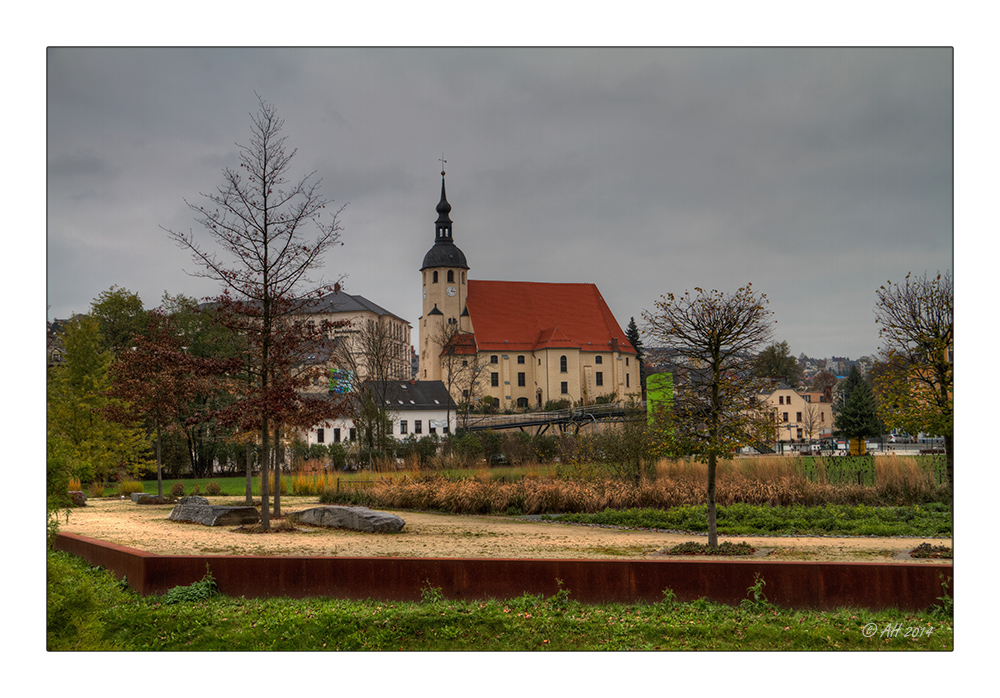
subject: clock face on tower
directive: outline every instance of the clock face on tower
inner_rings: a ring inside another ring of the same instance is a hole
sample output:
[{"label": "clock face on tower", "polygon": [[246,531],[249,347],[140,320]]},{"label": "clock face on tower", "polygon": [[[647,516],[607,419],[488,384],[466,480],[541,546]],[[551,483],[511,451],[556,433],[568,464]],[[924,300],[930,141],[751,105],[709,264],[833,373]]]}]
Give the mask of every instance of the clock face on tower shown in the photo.
[{"label": "clock face on tower", "polygon": [[457,292],[456,288],[453,286],[448,286],[446,290],[447,295],[451,297],[455,296]]}]

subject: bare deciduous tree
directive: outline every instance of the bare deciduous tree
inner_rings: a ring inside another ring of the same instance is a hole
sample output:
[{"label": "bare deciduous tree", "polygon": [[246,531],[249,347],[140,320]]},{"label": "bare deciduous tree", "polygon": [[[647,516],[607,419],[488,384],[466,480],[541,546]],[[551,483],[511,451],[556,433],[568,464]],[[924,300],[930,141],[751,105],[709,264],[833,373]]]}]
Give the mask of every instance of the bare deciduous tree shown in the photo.
[{"label": "bare deciduous tree", "polygon": [[[180,246],[190,251],[202,270],[194,274],[219,281],[239,312],[251,319],[246,329],[253,361],[253,398],[249,405],[259,426],[262,449],[262,527],[269,529],[267,468],[269,463],[270,419],[281,397],[289,394],[281,384],[280,369],[289,352],[275,343],[287,318],[299,311],[305,302],[335,288],[309,278],[321,267],[325,253],[340,242],[338,215],[343,208],[328,214],[327,207],[331,202],[320,194],[320,182],[313,174],[289,181],[291,163],[296,151],[287,151],[281,132],[284,124],[275,107],[258,96],[259,109],[252,117],[250,145],[239,145],[239,168],[223,170],[223,184],[213,193],[203,195],[209,202],[204,206],[188,203],[197,220],[224,254],[224,258],[202,246],[191,232],[167,231]],[[309,229],[315,230],[315,237],[307,238]]]},{"label": "bare deciduous tree", "polygon": [[383,449],[391,435],[394,423],[386,408],[386,403],[390,382],[394,380],[405,380],[409,373],[405,371],[400,354],[407,347],[394,333],[392,323],[386,318],[363,317],[355,321],[347,331],[340,333],[335,353],[338,366],[349,371],[353,375],[351,400],[353,418],[361,433],[361,437],[367,444],[370,454],[374,451]]},{"label": "bare deciduous tree", "polygon": [[471,407],[480,391],[481,381],[486,364],[477,350],[474,335],[461,332],[455,324],[441,327],[439,335],[435,339],[442,347],[440,358],[442,371],[442,379],[448,392],[454,399],[457,392],[461,398],[455,400],[456,404],[463,404],[462,427],[467,428]]}]

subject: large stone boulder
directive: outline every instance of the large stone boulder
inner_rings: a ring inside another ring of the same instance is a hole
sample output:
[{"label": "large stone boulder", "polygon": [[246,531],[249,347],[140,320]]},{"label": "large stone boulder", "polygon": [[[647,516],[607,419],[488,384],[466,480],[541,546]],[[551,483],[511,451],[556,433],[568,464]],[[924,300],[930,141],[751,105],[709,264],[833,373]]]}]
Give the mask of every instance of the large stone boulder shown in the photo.
[{"label": "large stone boulder", "polygon": [[405,521],[399,516],[386,512],[376,511],[363,507],[351,507],[330,505],[313,508],[291,514],[287,517],[292,521],[300,523],[321,526],[352,529],[366,532],[393,533],[400,532],[405,525]]},{"label": "large stone boulder", "polygon": [[251,524],[259,522],[260,516],[256,508],[251,506],[236,506],[210,505],[206,498],[198,496],[187,496],[181,498],[178,503],[170,512],[168,519],[178,521],[189,521],[210,526],[236,525]]},{"label": "large stone boulder", "polygon": [[86,506],[87,496],[81,491],[69,491],[68,494],[71,502],[73,506],[80,507]]}]

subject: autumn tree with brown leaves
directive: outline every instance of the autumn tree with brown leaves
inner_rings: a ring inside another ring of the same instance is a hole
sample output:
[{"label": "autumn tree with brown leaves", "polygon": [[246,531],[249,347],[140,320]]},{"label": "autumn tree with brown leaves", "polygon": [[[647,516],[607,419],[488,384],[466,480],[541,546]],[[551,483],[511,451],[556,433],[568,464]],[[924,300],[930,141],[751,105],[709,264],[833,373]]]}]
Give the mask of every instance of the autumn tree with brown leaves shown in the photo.
[{"label": "autumn tree with brown leaves", "polygon": [[716,512],[716,476],[718,459],[732,458],[741,447],[762,442],[769,437],[774,425],[770,417],[761,410],[758,395],[762,380],[754,375],[753,362],[761,347],[771,339],[772,329],[766,296],[756,294],[749,284],[730,294],[696,288],[696,295],[686,292],[680,296],[669,294],[657,301],[655,310],[642,313],[649,333],[662,346],[673,350],[684,363],[687,378],[676,385],[671,406],[659,412],[653,422],[655,448],[658,453],[670,457],[690,457],[707,463],[708,546],[718,547]]},{"label": "autumn tree with brown leaves", "polygon": [[915,435],[920,431],[944,439],[948,485],[953,487],[954,439],[953,387],[954,379],[953,353],[954,341],[954,296],[952,276],[947,272],[932,277],[907,275],[902,284],[888,282],[876,292],[876,321],[882,342],[881,357],[884,363],[875,380],[875,391],[881,418],[888,427],[901,429]]},{"label": "autumn tree with brown leaves", "polygon": [[192,234],[167,230],[180,246],[190,251],[201,269],[195,274],[221,282],[225,292],[218,302],[245,316],[252,396],[240,402],[245,416],[258,424],[261,446],[262,528],[268,531],[270,522],[268,480],[272,433],[272,415],[283,415],[300,400],[285,372],[298,349],[280,344],[289,333],[290,318],[301,311],[310,300],[337,289],[310,277],[321,269],[325,254],[338,243],[341,228],[337,217],[344,207],[330,213],[326,208],[332,202],[320,194],[320,181],[313,173],[290,181],[291,162],[297,151],[285,149],[284,124],[275,107],[258,96],[259,108],[252,118],[250,145],[239,145],[239,167],[223,169],[223,184],[213,193],[203,195],[209,202],[204,206],[187,203],[213,242],[226,254],[222,257],[201,245]]}]

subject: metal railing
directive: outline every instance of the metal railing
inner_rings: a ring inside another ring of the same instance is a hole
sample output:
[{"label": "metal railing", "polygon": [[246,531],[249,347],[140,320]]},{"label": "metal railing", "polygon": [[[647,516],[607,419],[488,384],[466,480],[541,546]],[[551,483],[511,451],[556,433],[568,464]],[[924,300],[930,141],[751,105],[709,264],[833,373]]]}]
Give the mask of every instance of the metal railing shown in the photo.
[{"label": "metal railing", "polygon": [[589,405],[560,410],[497,415],[476,416],[468,421],[464,428],[469,431],[536,428],[543,430],[549,426],[554,425],[562,427],[629,417],[645,414],[645,402],[641,403],[614,403]]}]

